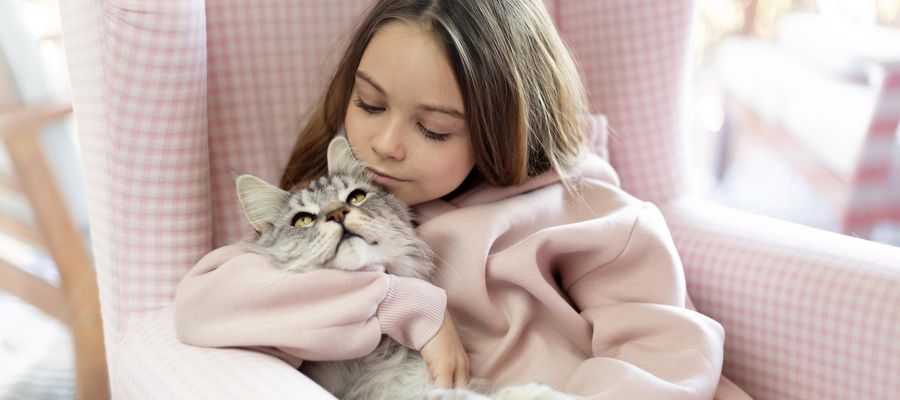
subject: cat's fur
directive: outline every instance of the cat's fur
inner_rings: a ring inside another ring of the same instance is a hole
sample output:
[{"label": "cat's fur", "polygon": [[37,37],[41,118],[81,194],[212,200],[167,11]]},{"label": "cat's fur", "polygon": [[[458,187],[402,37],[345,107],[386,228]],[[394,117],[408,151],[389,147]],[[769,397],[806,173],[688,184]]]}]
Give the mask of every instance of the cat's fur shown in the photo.
[{"label": "cat's fur", "polygon": [[[328,150],[329,175],[316,180],[306,188],[291,192],[281,190],[252,175],[236,176],[237,191],[243,211],[259,235],[247,244],[254,250],[271,258],[277,267],[285,271],[304,272],[325,268],[353,271],[374,269],[400,276],[413,277],[430,281],[435,271],[428,247],[416,234],[408,207],[393,196],[370,182],[362,166],[353,156],[345,137],[336,137],[330,144]],[[420,354],[385,336],[372,354],[354,360],[306,362],[299,369],[340,399],[380,399],[391,400],[414,399],[487,399],[473,391],[435,389],[430,373]],[[504,390],[493,395],[494,399],[536,399],[558,400],[570,398],[545,386],[532,384]],[[303,222],[314,221],[303,228],[296,228],[293,222],[299,219]],[[364,194],[364,200],[357,202],[360,189]]]}]

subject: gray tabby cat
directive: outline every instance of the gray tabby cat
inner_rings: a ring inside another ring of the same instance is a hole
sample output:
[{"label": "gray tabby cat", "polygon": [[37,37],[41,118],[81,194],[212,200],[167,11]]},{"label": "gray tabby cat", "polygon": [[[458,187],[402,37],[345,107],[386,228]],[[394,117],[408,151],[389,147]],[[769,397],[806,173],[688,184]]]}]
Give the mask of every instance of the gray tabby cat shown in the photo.
[{"label": "gray tabby cat", "polygon": [[[243,210],[252,225],[259,233],[258,238],[247,244],[255,251],[270,258],[277,267],[283,270],[303,273],[324,268],[352,271],[363,270],[383,270],[388,273],[431,281],[435,271],[429,247],[416,235],[408,207],[393,196],[370,182],[364,168],[354,157],[345,138],[338,136],[330,144],[328,150],[328,176],[315,181],[307,188],[291,192],[281,190],[252,175],[241,175],[236,178],[238,196]],[[411,399],[488,399],[472,391],[436,389],[426,364],[418,352],[403,346],[385,335],[373,353],[358,359],[339,361],[304,362],[300,370],[331,393],[343,400],[370,399],[398,400]],[[493,395],[494,399],[532,399],[561,400],[570,398],[542,385],[531,384],[507,389]]]}]

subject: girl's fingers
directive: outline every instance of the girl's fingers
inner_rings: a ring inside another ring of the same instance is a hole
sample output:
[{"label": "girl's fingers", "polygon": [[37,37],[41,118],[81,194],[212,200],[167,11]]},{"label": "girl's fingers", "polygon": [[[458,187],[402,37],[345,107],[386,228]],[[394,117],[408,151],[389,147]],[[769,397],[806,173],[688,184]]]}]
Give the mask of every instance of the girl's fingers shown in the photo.
[{"label": "girl's fingers", "polygon": [[435,374],[434,378],[436,386],[440,388],[451,389],[453,380],[452,372],[440,371]]},{"label": "girl's fingers", "polygon": [[464,360],[458,363],[455,369],[454,382],[454,386],[460,388],[468,388],[469,382],[469,378],[468,363]]},{"label": "girl's fingers", "polygon": [[454,387],[457,388],[467,389],[469,384],[468,379],[465,373],[458,372],[455,377],[454,382]]}]

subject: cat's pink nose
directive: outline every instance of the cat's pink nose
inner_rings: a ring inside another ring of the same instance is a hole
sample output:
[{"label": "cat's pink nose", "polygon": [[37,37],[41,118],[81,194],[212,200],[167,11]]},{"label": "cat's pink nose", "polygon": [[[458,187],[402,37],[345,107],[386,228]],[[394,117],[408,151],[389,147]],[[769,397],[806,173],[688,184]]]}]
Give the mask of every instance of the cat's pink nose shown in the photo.
[{"label": "cat's pink nose", "polygon": [[341,207],[328,213],[326,217],[326,221],[333,221],[341,223],[345,217],[349,212],[349,209],[346,207]]}]

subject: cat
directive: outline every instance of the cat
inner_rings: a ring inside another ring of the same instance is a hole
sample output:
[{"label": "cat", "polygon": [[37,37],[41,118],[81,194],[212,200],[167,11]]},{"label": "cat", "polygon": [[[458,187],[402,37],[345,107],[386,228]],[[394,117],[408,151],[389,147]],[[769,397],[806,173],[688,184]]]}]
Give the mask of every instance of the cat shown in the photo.
[{"label": "cat", "polygon": [[[353,156],[346,138],[338,136],[328,144],[328,175],[312,182],[308,187],[289,192],[271,185],[257,177],[246,174],[235,176],[238,196],[243,212],[258,233],[257,238],[245,242],[251,249],[270,258],[275,266],[281,270],[301,273],[326,268],[349,271],[377,270],[396,275],[432,281],[437,269],[431,260],[431,249],[416,235],[413,216],[408,207],[395,197],[370,181],[363,165]],[[305,361],[299,370],[341,400],[459,399],[464,400],[492,399],[567,400],[572,398],[544,385],[532,384],[504,389],[489,397],[464,389],[437,389],[426,365],[419,353],[402,345],[385,335],[372,353],[358,359],[341,361]],[[489,385],[481,381],[482,392]]]}]

